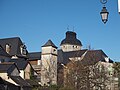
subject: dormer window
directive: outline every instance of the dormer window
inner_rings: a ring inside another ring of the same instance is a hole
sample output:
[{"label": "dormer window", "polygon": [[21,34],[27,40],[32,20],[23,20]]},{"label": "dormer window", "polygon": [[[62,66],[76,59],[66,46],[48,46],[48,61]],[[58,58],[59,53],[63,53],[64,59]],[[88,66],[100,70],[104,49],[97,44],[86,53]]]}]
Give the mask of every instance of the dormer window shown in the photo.
[{"label": "dormer window", "polygon": [[55,50],[57,49],[53,49],[53,52],[57,51]]},{"label": "dormer window", "polygon": [[8,44],[6,44],[6,51],[9,55],[11,48],[12,47]]},{"label": "dormer window", "polygon": [[26,47],[24,43],[23,45],[20,46],[21,53],[22,55],[26,55],[27,53]]}]

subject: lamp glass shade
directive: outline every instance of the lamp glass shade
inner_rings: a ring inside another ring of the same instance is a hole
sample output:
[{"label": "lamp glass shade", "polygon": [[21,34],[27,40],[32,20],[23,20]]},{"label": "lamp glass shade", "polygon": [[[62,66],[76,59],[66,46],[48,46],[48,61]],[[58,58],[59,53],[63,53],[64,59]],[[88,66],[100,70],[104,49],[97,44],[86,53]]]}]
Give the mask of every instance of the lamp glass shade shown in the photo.
[{"label": "lamp glass shade", "polygon": [[102,11],[100,12],[102,21],[105,23],[108,21],[108,17],[109,11],[108,13],[106,7],[103,7]]}]

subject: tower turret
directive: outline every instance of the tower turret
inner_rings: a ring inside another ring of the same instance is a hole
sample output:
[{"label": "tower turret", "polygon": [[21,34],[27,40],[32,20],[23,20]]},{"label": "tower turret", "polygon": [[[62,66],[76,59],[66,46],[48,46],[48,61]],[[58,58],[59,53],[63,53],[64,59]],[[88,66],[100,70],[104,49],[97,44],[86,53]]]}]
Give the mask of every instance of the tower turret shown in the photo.
[{"label": "tower turret", "polygon": [[57,84],[57,48],[51,40],[47,40],[49,41],[44,45],[42,47],[42,51],[41,56],[42,54],[41,59],[42,63],[41,76],[41,84],[44,85],[55,84],[53,85]]},{"label": "tower turret", "polygon": [[66,38],[62,40],[60,45],[62,50],[65,52],[73,51],[80,50],[82,46],[82,45],[81,41],[76,38],[76,33],[71,31],[67,31],[66,34]]}]

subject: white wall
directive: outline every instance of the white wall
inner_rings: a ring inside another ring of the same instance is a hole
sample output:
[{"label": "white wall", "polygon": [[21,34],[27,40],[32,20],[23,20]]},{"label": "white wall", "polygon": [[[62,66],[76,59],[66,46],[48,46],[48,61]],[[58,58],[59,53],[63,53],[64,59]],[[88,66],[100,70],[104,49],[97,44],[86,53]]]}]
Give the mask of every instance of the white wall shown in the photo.
[{"label": "white wall", "polygon": [[30,79],[31,70],[31,66],[28,64],[25,69],[24,72],[25,70],[25,79]]},{"label": "white wall", "polygon": [[65,52],[73,51],[80,50],[81,50],[81,46],[76,45],[72,45],[64,44],[65,45],[61,45],[61,49]]},{"label": "white wall", "polygon": [[47,46],[49,47],[42,47],[42,54],[53,53],[53,54],[57,54],[57,49],[51,46]]},{"label": "white wall", "polygon": [[9,77],[8,77],[7,73],[0,73],[0,77],[4,80],[16,85],[19,85],[17,84]]},{"label": "white wall", "polygon": [[20,70],[20,76],[24,79],[25,79],[24,75],[24,71],[22,70]]},{"label": "white wall", "polygon": [[51,84],[57,84],[57,49],[51,46],[47,46],[49,47],[42,47],[41,64],[42,62],[41,76],[41,84],[44,85],[44,84],[48,85],[48,83],[46,82],[52,81]]}]

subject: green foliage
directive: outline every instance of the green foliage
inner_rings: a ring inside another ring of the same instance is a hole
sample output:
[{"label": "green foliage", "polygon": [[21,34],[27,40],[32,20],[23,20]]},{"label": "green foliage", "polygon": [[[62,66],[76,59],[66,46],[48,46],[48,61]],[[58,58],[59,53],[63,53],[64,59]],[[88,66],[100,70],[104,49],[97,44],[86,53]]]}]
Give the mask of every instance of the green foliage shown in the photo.
[{"label": "green foliage", "polygon": [[56,85],[51,85],[49,86],[44,86],[36,88],[31,89],[33,90],[76,90],[72,87],[60,87]]},{"label": "green foliage", "polygon": [[34,80],[34,76],[33,78],[34,74],[32,67],[30,70],[30,79],[33,80]]},{"label": "green foliage", "polygon": [[34,87],[34,88],[31,89],[33,90],[38,90],[38,87]]},{"label": "green foliage", "polygon": [[58,90],[76,90],[72,87],[63,87]]},{"label": "green foliage", "polygon": [[49,88],[49,90],[58,90],[58,86],[56,85],[50,85]]},{"label": "green foliage", "polygon": [[51,86],[45,86],[39,87],[36,89],[32,89],[35,90],[59,90],[59,87],[56,85],[49,85]]}]

